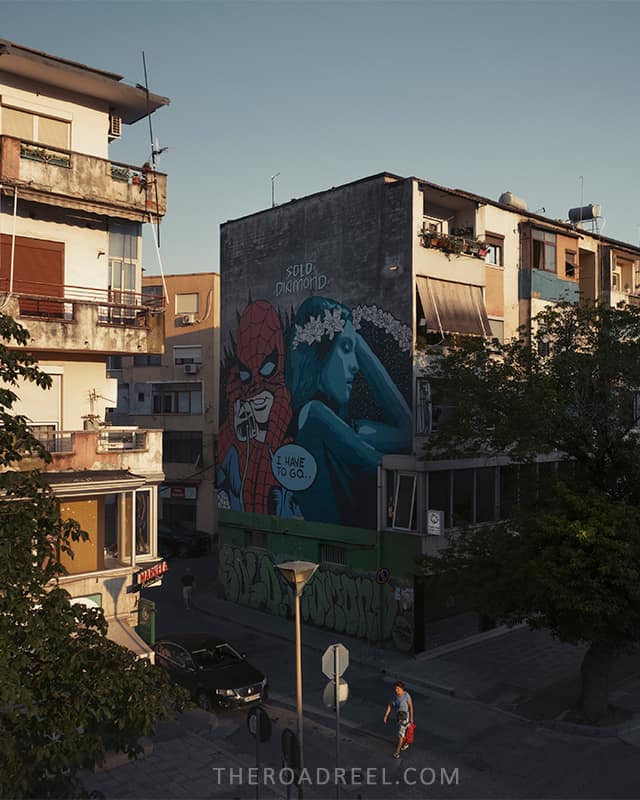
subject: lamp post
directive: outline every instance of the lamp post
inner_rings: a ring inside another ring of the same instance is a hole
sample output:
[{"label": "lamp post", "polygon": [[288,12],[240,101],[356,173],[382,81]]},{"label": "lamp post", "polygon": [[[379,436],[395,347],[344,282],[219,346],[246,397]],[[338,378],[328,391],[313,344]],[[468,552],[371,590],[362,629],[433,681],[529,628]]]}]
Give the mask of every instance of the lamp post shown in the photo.
[{"label": "lamp post", "polygon": [[276,565],[283,576],[294,590],[295,600],[296,658],[297,711],[297,725],[300,771],[304,767],[303,744],[303,724],[302,691],[301,642],[300,599],[305,586],[315,573],[319,565],[311,562],[301,561],[282,562]]}]

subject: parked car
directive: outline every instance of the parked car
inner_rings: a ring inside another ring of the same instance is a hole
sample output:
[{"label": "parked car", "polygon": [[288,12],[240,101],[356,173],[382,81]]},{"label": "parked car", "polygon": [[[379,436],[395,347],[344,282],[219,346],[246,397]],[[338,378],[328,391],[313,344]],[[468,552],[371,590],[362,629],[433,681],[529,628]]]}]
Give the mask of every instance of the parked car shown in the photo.
[{"label": "parked car", "polygon": [[189,529],[176,524],[158,522],[158,552],[163,558],[175,556],[182,558],[205,555],[209,552],[210,540],[209,534],[203,531]]},{"label": "parked car", "polygon": [[240,654],[227,641],[204,634],[176,634],[162,637],[153,646],[158,664],[165,669],[172,680],[188,689],[194,701],[202,708],[209,710],[215,707],[243,707],[267,699],[268,681],[264,674],[248,662],[244,654]]}]

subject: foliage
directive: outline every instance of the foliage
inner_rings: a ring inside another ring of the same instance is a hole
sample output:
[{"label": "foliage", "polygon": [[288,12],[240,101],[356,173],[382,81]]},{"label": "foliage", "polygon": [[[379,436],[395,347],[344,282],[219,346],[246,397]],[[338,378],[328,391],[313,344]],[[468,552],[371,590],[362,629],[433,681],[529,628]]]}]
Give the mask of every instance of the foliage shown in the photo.
[{"label": "foliage", "polygon": [[613,650],[621,649],[640,638],[640,510],[626,504],[612,501],[602,493],[584,492],[560,483],[553,487],[548,486],[546,500],[540,502],[535,512],[491,529],[467,528],[452,538],[440,557],[425,557],[425,565],[433,570],[438,580],[469,590],[484,613],[505,624],[527,623],[534,628],[546,628],[563,641],[605,643]]},{"label": "foliage", "polygon": [[0,797],[71,797],[81,792],[77,771],[100,764],[108,751],[124,751],[133,756],[140,751],[139,738],[151,731],[154,720],[170,714],[182,706],[184,695],[170,686],[159,669],[105,638],[107,627],[102,610],[69,604],[69,596],[58,580],[65,572],[59,560],[60,552],[72,553],[72,542],[87,538],[75,522],[61,520],[55,499],[39,473],[19,470],[23,454],[34,454],[49,461],[50,456],[31,435],[23,417],[11,414],[18,379],[29,380],[46,389],[50,381],[27,352],[9,348],[10,342],[26,346],[29,336],[16,322],[0,313],[0,467],[11,469],[0,473],[0,695]]},{"label": "foliage", "polygon": [[534,628],[546,628],[563,641],[589,644],[582,668],[582,713],[589,720],[602,719],[607,710],[608,678],[613,657],[622,650],[631,648],[640,641],[640,434],[638,413],[640,382],[640,308],[561,304],[545,309],[534,321],[533,333],[505,344],[470,338],[434,360],[431,371],[438,391],[452,403],[449,416],[427,445],[425,458],[487,454],[507,456],[517,463],[532,461],[541,454],[555,454],[570,475],[568,485],[525,486],[521,473],[519,510],[514,518],[489,530],[462,530],[438,556],[424,558],[424,565],[436,581],[453,581],[465,586],[481,611],[509,625],[524,621]]},{"label": "foliage", "polygon": [[504,343],[470,337],[440,358],[433,358],[431,373],[439,394],[454,402],[450,415],[427,445],[426,457],[457,456],[491,452],[509,455],[516,461],[530,460],[537,454],[558,452],[574,461],[581,483],[588,483],[612,498],[640,504],[640,454],[634,396],[640,388],[640,309],[628,307],[614,309],[586,304],[576,305],[567,303],[546,309],[536,318],[534,334]]}]

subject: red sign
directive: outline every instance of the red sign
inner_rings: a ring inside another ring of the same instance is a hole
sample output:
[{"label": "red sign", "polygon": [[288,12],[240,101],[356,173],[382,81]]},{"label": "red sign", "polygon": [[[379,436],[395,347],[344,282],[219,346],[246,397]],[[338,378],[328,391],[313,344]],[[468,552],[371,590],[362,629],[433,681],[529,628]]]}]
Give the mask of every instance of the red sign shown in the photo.
[{"label": "red sign", "polygon": [[139,570],[134,576],[135,582],[126,590],[129,592],[136,592],[148,584],[158,580],[162,575],[168,571],[169,567],[167,561],[161,561],[145,569]]}]

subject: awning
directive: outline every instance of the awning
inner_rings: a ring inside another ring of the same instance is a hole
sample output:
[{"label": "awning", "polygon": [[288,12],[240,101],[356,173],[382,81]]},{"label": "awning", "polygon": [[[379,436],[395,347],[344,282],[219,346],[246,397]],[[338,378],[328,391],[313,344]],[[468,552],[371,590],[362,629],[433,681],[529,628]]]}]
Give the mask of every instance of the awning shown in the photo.
[{"label": "awning", "polygon": [[151,646],[142,639],[129,624],[121,620],[115,618],[108,621],[108,625],[107,638],[113,641],[120,646],[128,648],[141,657],[149,657],[153,652]]},{"label": "awning", "polygon": [[482,292],[482,287],[418,276],[416,280],[420,299],[426,318],[427,330],[445,333],[457,333],[484,336],[491,336],[491,330]]}]

